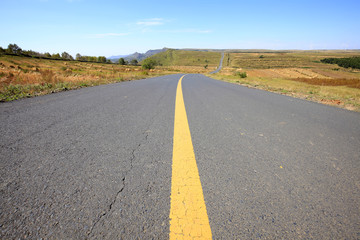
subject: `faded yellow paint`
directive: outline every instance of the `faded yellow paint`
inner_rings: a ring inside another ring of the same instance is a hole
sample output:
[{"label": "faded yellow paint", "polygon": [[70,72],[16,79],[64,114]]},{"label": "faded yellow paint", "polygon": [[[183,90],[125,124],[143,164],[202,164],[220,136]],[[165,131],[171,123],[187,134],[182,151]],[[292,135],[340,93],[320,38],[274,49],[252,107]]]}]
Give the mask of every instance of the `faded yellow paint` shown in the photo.
[{"label": "faded yellow paint", "polygon": [[176,95],[174,132],[173,147],[172,179],[171,190],[170,228],[170,240],[175,239],[212,239],[212,235],[207,213],[204,198],[197,166],[189,127],[183,98],[182,87],[182,80],[185,76],[182,76],[178,83]]}]

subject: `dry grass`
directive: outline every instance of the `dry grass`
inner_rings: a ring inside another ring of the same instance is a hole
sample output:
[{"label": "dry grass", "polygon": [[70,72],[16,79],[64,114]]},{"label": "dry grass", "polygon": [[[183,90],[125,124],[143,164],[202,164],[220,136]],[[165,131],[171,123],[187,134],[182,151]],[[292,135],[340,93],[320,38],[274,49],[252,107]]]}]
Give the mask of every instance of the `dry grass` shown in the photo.
[{"label": "dry grass", "polygon": [[[224,68],[217,74],[210,76],[226,81],[288,95],[332,105],[338,106],[352,110],[360,111],[360,71],[353,69],[345,69],[333,64],[325,64],[320,62],[321,59],[329,57],[343,57],[360,56],[360,51],[287,51],[255,53],[248,53],[244,52],[238,53],[226,53],[224,60]],[[249,77],[242,79],[236,76],[236,72],[246,72]]]},{"label": "dry grass", "polygon": [[254,77],[242,78],[235,78],[232,76],[227,76],[219,74],[211,75],[210,76],[224,81],[243,85],[252,88],[256,88],[278,93],[294,97],[313,101],[331,105],[337,106],[351,110],[360,111],[360,89],[346,86],[342,86],[316,85],[303,82],[277,78],[258,78]]},{"label": "dry grass", "polygon": [[76,62],[36,59],[13,56],[0,56],[0,101],[7,101],[25,97],[33,96],[82,87],[91,86],[115,82],[133,80],[173,73],[173,71],[164,69],[157,69],[149,71],[145,71],[139,66],[123,66],[115,64],[107,64],[83,62]]},{"label": "dry grass", "polygon": [[280,51],[270,52],[248,53],[244,52],[236,53],[226,53],[224,60],[224,67],[238,67],[254,69],[284,68],[318,68],[316,67],[332,69],[334,65],[324,64],[319,61],[324,58],[339,57],[347,57],[358,56],[360,55],[360,51],[355,50],[351,51],[337,51]]},{"label": "dry grass", "polygon": [[[341,57],[360,56],[360,51],[300,51],[284,52],[279,52],[247,53],[226,53],[223,64],[223,69],[218,73],[210,76],[218,79],[261,89],[319,102],[338,106],[352,110],[360,111],[360,70],[346,69],[330,64],[321,63],[320,60],[327,57]],[[139,66],[123,66],[115,64],[109,64],[47,60],[8,56],[0,56],[0,101],[5,101],[82,87],[131,80],[176,73],[208,73],[216,69],[221,56],[218,52],[177,51],[159,56],[165,64],[150,71],[145,71]],[[247,72],[247,78],[240,78],[236,72]],[[208,69],[204,68],[204,63],[208,63]]]},{"label": "dry grass", "polygon": [[356,88],[360,89],[360,78],[358,79],[329,79],[309,78],[295,78],[297,79],[293,79],[293,81],[302,82],[309,84],[315,85],[326,86],[344,86],[352,88]]},{"label": "dry grass", "polygon": [[216,70],[217,67],[208,67],[206,70],[204,67],[200,66],[172,66],[164,67],[160,66],[160,67],[155,68],[160,71],[178,72],[185,73],[202,73],[200,74],[208,73],[214,70]]},{"label": "dry grass", "polygon": [[200,67],[208,66],[208,69],[215,69],[219,64],[221,57],[221,52],[204,51],[200,51],[180,50],[169,49],[169,50],[157,54],[150,57],[163,66],[179,66]]}]

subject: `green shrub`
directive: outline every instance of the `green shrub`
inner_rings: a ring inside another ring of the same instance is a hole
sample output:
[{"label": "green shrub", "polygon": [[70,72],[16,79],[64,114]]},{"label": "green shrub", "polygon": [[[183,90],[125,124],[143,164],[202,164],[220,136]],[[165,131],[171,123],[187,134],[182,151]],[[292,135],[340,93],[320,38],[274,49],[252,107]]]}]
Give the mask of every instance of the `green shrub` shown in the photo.
[{"label": "green shrub", "polygon": [[142,63],[142,68],[144,69],[151,70],[149,69],[154,69],[157,64],[157,63],[154,59],[150,58],[145,59]]},{"label": "green shrub", "polygon": [[360,57],[352,57],[348,58],[326,58],[321,60],[322,63],[335,64],[336,64],[341,67],[348,68],[360,69]]},{"label": "green shrub", "polygon": [[246,78],[247,77],[247,73],[245,72],[235,72],[235,76],[242,78]]}]

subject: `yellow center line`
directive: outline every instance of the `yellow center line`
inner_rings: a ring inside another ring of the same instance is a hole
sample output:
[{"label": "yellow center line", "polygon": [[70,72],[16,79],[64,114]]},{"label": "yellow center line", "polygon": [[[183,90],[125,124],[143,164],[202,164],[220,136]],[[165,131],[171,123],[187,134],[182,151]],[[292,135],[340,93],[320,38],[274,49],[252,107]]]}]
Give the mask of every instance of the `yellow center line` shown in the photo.
[{"label": "yellow center line", "polygon": [[171,196],[170,223],[170,240],[175,239],[211,239],[212,235],[207,213],[204,198],[194,152],[186,112],[182,90],[182,80],[185,75],[180,78],[177,87],[175,109],[174,136],[173,143],[173,154],[172,173]]}]

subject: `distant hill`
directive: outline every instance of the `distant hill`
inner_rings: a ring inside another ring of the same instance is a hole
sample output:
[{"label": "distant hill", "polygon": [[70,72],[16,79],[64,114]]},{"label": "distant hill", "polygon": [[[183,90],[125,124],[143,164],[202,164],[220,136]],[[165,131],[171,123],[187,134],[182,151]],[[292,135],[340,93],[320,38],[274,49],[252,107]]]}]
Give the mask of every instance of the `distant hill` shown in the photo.
[{"label": "distant hill", "polygon": [[167,50],[168,50],[168,48],[164,48],[162,49],[149,50],[145,53],[140,53],[136,52],[132,54],[128,55],[124,55],[114,56],[109,57],[113,62],[117,62],[120,58],[124,58],[125,60],[129,62],[134,59],[135,59],[139,62],[149,57],[158,53],[163,52]]},{"label": "distant hill", "polygon": [[149,50],[145,53],[140,53],[136,52],[133,54],[129,55],[123,59],[127,60],[125,61],[130,61],[134,59],[135,59],[139,62],[149,57],[158,53],[166,51],[169,48],[165,48],[161,49]]},{"label": "distant hill", "polygon": [[206,51],[194,49],[185,50],[167,49],[167,50],[156,54],[150,57],[152,59],[156,61],[159,65],[166,66],[204,66],[208,65],[208,67],[215,67],[219,65],[221,57],[221,51]]},{"label": "distant hill", "polygon": [[128,56],[130,55],[118,55],[116,56],[111,56],[107,59],[109,59],[115,62],[116,61],[118,61],[118,59],[127,57]]}]

